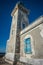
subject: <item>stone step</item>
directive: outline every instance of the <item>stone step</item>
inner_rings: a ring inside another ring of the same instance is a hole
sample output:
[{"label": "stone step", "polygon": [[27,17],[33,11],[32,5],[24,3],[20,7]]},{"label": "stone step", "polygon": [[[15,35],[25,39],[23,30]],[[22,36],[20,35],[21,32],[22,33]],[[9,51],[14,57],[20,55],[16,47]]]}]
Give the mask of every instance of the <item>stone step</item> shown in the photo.
[{"label": "stone step", "polygon": [[18,62],[17,61],[17,65],[26,65],[24,63]]},{"label": "stone step", "polygon": [[0,58],[0,65],[11,65],[6,62],[5,61],[3,58]]}]

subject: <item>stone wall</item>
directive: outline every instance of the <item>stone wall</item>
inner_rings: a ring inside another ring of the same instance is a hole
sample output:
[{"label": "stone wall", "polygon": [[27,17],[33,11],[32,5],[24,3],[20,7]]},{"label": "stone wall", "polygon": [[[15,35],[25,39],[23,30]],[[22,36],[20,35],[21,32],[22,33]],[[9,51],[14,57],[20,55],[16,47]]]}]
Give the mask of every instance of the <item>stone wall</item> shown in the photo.
[{"label": "stone wall", "polygon": [[[43,36],[42,38],[43,34],[41,36],[41,31],[43,31],[43,24],[41,24],[36,27],[30,30],[25,32],[25,33],[20,36],[21,37],[20,40],[21,41],[20,46],[20,55],[21,57],[30,58],[36,58],[40,59],[38,58],[43,59]],[[31,38],[31,42],[32,54],[25,54],[24,51],[24,39],[30,37]]]}]

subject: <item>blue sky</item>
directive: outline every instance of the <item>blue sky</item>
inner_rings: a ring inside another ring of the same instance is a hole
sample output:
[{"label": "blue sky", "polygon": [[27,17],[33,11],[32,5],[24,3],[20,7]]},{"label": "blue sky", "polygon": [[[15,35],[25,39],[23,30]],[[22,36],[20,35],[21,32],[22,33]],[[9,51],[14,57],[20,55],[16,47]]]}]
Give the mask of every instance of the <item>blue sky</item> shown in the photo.
[{"label": "blue sky", "polygon": [[9,37],[11,24],[12,20],[11,13],[13,9],[18,1],[22,1],[24,4],[26,8],[30,10],[30,14],[28,18],[29,18],[29,22],[31,23],[32,22],[36,19],[42,15],[43,15],[43,0],[0,0],[0,52],[5,52],[6,48],[6,42]]}]

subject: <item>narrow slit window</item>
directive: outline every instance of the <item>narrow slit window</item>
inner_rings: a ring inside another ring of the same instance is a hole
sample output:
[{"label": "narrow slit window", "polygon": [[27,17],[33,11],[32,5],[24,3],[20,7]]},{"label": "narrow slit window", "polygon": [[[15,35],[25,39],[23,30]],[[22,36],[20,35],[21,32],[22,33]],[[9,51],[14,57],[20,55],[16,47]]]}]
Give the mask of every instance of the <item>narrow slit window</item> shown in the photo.
[{"label": "narrow slit window", "polygon": [[23,30],[26,26],[25,23],[22,24]]}]

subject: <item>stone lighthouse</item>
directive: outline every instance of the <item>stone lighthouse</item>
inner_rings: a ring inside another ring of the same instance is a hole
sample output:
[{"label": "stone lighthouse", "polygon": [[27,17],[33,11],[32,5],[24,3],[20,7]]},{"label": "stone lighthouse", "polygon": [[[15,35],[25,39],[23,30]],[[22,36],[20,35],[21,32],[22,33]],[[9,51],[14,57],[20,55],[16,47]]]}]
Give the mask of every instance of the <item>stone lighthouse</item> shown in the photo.
[{"label": "stone lighthouse", "polygon": [[[11,63],[13,63],[13,61],[16,61],[20,58],[20,31],[24,29],[24,28],[28,26],[29,23],[28,18],[29,11],[27,10],[21,2],[18,2],[13,10],[11,14],[12,18],[12,22],[11,26],[9,39],[7,41],[6,54],[6,60],[5,58],[6,61],[10,63],[10,61],[12,61]],[[11,57],[10,58],[10,56],[11,56]],[[8,61],[8,60],[9,60],[9,61]]]},{"label": "stone lighthouse", "polygon": [[6,53],[5,57],[5,61],[12,64],[13,65],[43,65],[43,16],[40,17],[31,24],[29,26],[29,22],[28,18],[29,12],[24,6],[21,2],[18,2],[13,10],[11,14],[12,18],[12,20],[10,32],[9,39],[7,40]]}]

